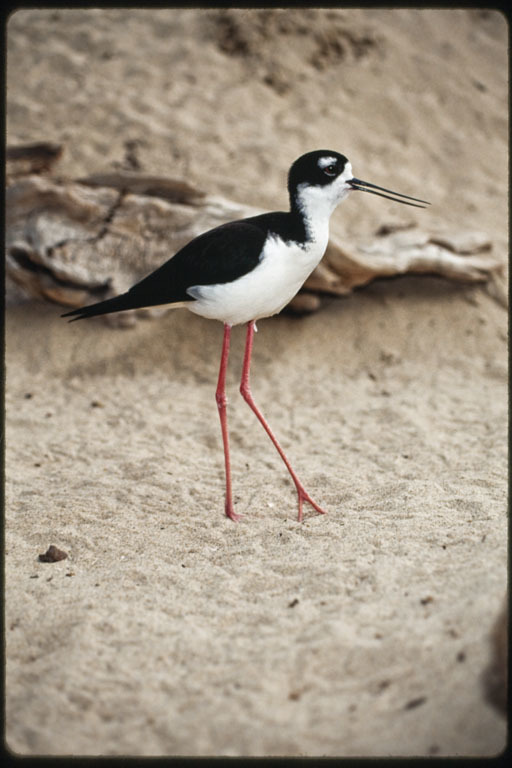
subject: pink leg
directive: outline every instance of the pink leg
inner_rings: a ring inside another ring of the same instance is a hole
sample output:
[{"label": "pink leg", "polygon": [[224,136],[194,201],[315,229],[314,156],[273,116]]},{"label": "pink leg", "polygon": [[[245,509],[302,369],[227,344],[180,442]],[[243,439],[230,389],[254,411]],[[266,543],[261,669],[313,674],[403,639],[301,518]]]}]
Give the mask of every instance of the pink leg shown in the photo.
[{"label": "pink leg", "polygon": [[298,495],[298,522],[302,521],[303,517],[303,501],[307,501],[318,513],[326,514],[311,498],[304,488],[291,466],[284,452],[261,412],[258,408],[254,400],[251,392],[249,379],[252,350],[255,326],[254,321],[250,321],[248,325],[240,391],[245,400],[254,412],[269,436],[286,466],[295,484]]},{"label": "pink leg", "polygon": [[230,345],[231,326],[225,323],[221,360],[218,380],[216,392],[216,400],[220,418],[225,460],[226,494],[225,499],[225,512],[228,517],[234,521],[239,520],[241,516],[234,512],[232,497],[228,426],[227,421],[227,399],[225,389],[226,372]]}]

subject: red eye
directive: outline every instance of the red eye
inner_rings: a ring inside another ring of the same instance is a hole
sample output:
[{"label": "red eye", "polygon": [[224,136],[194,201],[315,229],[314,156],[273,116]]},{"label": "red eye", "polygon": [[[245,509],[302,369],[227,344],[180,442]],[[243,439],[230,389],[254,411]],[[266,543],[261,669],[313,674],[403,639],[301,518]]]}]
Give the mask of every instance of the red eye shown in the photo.
[{"label": "red eye", "polygon": [[324,168],[324,173],[329,176],[331,176],[331,177],[336,175],[336,166],[334,165],[330,165]]}]

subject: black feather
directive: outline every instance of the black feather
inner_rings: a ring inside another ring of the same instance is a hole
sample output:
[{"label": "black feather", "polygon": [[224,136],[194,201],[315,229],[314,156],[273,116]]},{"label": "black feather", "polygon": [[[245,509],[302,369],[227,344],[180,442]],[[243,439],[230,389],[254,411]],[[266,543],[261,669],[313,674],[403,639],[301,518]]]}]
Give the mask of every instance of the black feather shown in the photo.
[{"label": "black feather", "polygon": [[107,314],[133,308],[130,303],[127,293],[87,306],[64,313],[61,317],[66,317],[75,316],[70,322],[94,316]]},{"label": "black feather", "polygon": [[261,215],[221,225],[193,239],[165,263],[136,284],[127,292],[109,299],[65,313],[63,317],[73,316],[75,320],[126,310],[195,300],[186,292],[193,286],[220,284],[232,282],[254,269],[260,261],[265,241],[269,235],[279,233],[283,239],[304,242],[306,235],[302,218],[292,213],[276,212]]}]

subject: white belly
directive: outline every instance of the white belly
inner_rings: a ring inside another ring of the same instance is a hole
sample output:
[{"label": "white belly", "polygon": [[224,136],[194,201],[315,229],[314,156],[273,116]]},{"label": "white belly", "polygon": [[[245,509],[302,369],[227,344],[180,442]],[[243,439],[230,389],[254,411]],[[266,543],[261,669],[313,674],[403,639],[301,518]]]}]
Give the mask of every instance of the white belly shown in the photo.
[{"label": "white belly", "polygon": [[191,287],[187,292],[196,300],[187,304],[189,310],[204,317],[219,320],[230,325],[235,325],[270,316],[281,311],[297,293],[307,278],[323,257],[327,245],[328,233],[302,247],[295,244],[286,244],[277,237],[270,239],[265,248],[262,259],[255,269],[242,277],[230,283]]}]

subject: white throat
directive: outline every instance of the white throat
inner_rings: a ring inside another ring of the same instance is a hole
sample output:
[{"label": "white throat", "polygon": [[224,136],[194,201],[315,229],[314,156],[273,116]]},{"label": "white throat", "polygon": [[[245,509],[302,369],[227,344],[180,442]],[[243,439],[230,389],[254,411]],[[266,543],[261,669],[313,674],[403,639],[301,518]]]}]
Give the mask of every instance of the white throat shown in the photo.
[{"label": "white throat", "polygon": [[298,209],[304,217],[306,229],[310,238],[317,239],[318,234],[325,231],[328,226],[330,217],[337,206],[349,194],[350,188],[347,182],[353,178],[351,165],[348,161],[343,172],[329,184],[322,186],[315,186],[304,183],[298,185],[295,198]]}]

